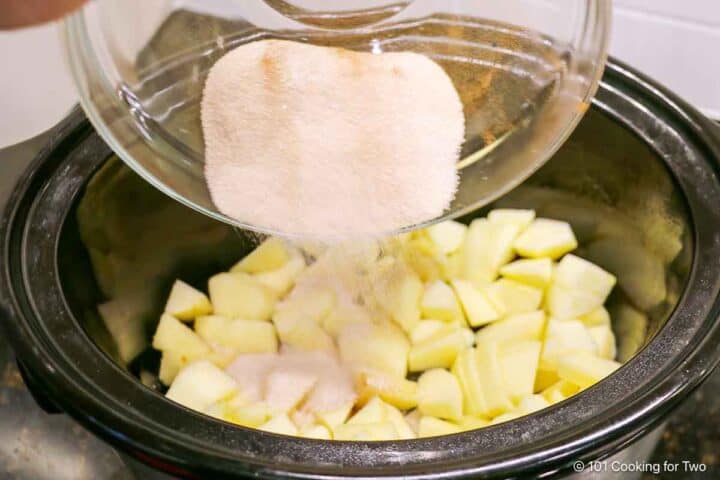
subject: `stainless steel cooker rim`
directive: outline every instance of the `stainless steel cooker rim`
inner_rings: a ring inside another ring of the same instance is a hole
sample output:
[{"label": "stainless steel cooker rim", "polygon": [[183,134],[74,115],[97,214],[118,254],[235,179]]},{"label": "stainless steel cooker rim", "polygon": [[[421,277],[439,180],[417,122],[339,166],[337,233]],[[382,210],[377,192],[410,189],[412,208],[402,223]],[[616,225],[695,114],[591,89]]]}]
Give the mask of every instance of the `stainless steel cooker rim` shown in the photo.
[{"label": "stainless steel cooker rim", "polygon": [[0,228],[4,260],[0,288],[4,325],[30,382],[52,403],[109,442],[157,468],[182,476],[210,475],[214,478],[247,475],[283,478],[391,477],[414,478],[465,478],[523,476],[572,470],[574,462],[610,455],[648,432],[704,379],[720,360],[720,299],[720,242],[716,241],[720,219],[720,185],[718,178],[720,135],[707,119],[674,95],[628,67],[611,60],[593,106],[640,136],[665,162],[683,193],[693,222],[694,258],[688,286],[669,320],[645,349],[608,379],[557,406],[517,420],[476,431],[449,436],[398,442],[327,442],[293,438],[232,426],[183,408],[148,390],[104,355],[69,314],[58,279],[56,258],[58,234],[84,181],[110,152],[77,111],[59,127],[56,137],[31,166],[11,198]]}]

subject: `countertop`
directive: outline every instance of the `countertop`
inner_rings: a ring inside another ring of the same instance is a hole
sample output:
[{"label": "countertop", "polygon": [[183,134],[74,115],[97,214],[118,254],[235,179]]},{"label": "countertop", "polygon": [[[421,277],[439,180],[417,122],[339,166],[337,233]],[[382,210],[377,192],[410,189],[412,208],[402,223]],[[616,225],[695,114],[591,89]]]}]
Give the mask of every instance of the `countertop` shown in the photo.
[{"label": "countertop", "polygon": [[[118,453],[89,433],[65,415],[48,415],[38,407],[24,385],[17,369],[11,349],[0,332],[0,480],[117,480],[148,479],[148,472],[138,473],[138,466],[129,467]],[[652,474],[644,474],[642,479],[709,479],[720,478],[720,370],[716,370],[706,382],[672,414],[661,440],[649,462],[661,464],[666,461],[681,465],[685,462],[706,464],[706,471],[693,473],[688,472]],[[12,187],[15,175],[34,155],[47,139],[45,134],[23,143],[0,151],[0,205]]]}]

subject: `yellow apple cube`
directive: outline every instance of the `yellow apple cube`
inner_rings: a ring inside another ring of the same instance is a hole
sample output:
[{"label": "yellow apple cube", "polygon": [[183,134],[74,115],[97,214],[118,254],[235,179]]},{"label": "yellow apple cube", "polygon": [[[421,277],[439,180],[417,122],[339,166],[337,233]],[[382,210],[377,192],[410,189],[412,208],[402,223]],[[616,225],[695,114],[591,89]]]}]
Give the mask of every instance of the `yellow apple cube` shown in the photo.
[{"label": "yellow apple cube", "polygon": [[509,315],[531,312],[539,309],[542,303],[543,293],[541,289],[512,280],[503,278],[492,283],[485,289],[485,293],[493,304],[496,305]]},{"label": "yellow apple cube", "polygon": [[178,352],[170,351],[164,351],[162,354],[160,363],[158,376],[160,380],[164,385],[169,386],[173,381],[181,369],[191,361],[186,356]]},{"label": "yellow apple cube", "polygon": [[601,306],[584,315],[583,315],[578,318],[582,323],[588,327],[601,326],[611,327],[611,320],[609,312],[605,308]]},{"label": "yellow apple cube", "polygon": [[258,429],[272,433],[293,436],[299,436],[299,431],[287,414],[281,414],[273,417],[265,423],[257,427]]},{"label": "yellow apple cube", "polygon": [[332,436],[331,432],[326,426],[314,424],[304,428],[300,432],[300,437],[321,440],[331,440]]},{"label": "yellow apple cube", "polygon": [[425,232],[440,253],[447,255],[457,251],[462,246],[467,230],[467,226],[461,223],[453,221],[446,221],[431,226],[425,229]]},{"label": "yellow apple cube", "polygon": [[273,414],[284,413],[288,413],[301,403],[315,386],[318,380],[318,376],[311,372],[307,372],[289,367],[284,368],[281,366],[270,372],[265,381],[265,402],[270,410]]},{"label": "yellow apple cube", "polygon": [[492,223],[486,219],[476,219],[470,225],[461,252],[463,264],[462,278],[469,280],[477,286],[481,287],[493,281],[496,277],[500,267],[512,260],[514,254],[513,249],[513,243],[520,232],[520,228],[517,224],[509,223]]},{"label": "yellow apple cube", "polygon": [[543,409],[551,405],[542,395],[538,394],[531,394],[523,397],[519,400],[517,410],[523,414],[529,414]]},{"label": "yellow apple cube", "polygon": [[331,336],[319,325],[313,321],[306,318],[287,324],[276,323],[278,336],[283,344],[301,351],[322,351],[334,355],[337,351],[335,343]]},{"label": "yellow apple cube", "polygon": [[482,391],[484,411],[479,412],[481,416],[492,417],[512,410],[513,406],[504,384],[502,368],[500,362],[497,343],[491,343],[479,342],[475,348],[477,352],[477,370]]},{"label": "yellow apple cube", "polygon": [[203,293],[180,280],[176,280],[172,288],[165,306],[164,311],[169,314],[180,320],[186,321],[191,320],[200,315],[207,315],[211,313],[213,308],[208,297]]},{"label": "yellow apple cube", "polygon": [[542,336],[545,326],[546,315],[541,309],[533,312],[512,315],[478,330],[476,336],[476,342],[493,342],[502,344],[527,340],[540,340]]},{"label": "yellow apple cube", "polygon": [[516,419],[523,415],[519,412],[506,412],[495,417],[491,420],[490,425],[495,425]]},{"label": "yellow apple cube", "polygon": [[610,360],[604,359],[590,353],[581,351],[568,354],[559,357],[557,371],[560,378],[571,382],[583,389],[588,387],[598,382],[609,375],[621,366],[620,363]]},{"label": "yellow apple cube", "polygon": [[231,272],[257,273],[270,271],[278,269],[284,266],[290,259],[290,253],[283,240],[276,237],[269,237],[249,254],[232,267]]},{"label": "yellow apple cube", "polygon": [[610,360],[614,360],[617,354],[616,345],[616,340],[612,329],[607,325],[598,325],[589,327],[588,330],[593,339],[594,339],[597,346],[597,353],[599,357]]},{"label": "yellow apple cube", "polygon": [[372,313],[366,307],[352,303],[344,302],[335,305],[328,315],[324,317],[321,323],[324,330],[333,338],[337,338],[344,327],[348,325],[368,323],[372,323]]},{"label": "yellow apple cube", "polygon": [[553,273],[553,263],[551,259],[547,258],[540,258],[536,259],[520,259],[507,264],[500,268],[500,275],[508,279],[543,289],[551,282]]},{"label": "yellow apple cube", "polygon": [[387,417],[387,411],[385,407],[386,404],[378,397],[374,397],[369,401],[351,417],[346,422],[346,424],[365,424],[380,423],[386,421]]},{"label": "yellow apple cube", "polygon": [[456,377],[448,371],[444,369],[432,369],[424,372],[418,379],[417,400],[417,404],[418,408],[423,415],[436,417],[441,419],[458,420],[462,417],[463,411],[463,395],[458,381]]},{"label": "yellow apple cube", "polygon": [[267,405],[261,402],[257,402],[238,406],[234,408],[229,408],[226,415],[225,420],[235,424],[251,428],[257,428],[267,422],[270,417],[271,413]]},{"label": "yellow apple cube", "polygon": [[519,231],[526,229],[533,221],[535,218],[535,211],[531,210],[517,209],[494,209],[488,213],[487,217],[489,221],[496,224],[501,223],[507,223],[517,225]]},{"label": "yellow apple cube", "polygon": [[187,356],[190,360],[201,358],[206,354],[210,352],[210,347],[190,328],[169,314],[163,314],[161,317],[153,339],[153,347],[158,350],[165,351],[172,351]]},{"label": "yellow apple cube", "polygon": [[195,330],[201,338],[210,343],[231,349],[239,353],[253,353],[274,352],[278,351],[278,342],[274,325],[268,322],[257,320],[230,320],[220,316],[204,316],[196,318]]},{"label": "yellow apple cube", "polygon": [[208,284],[210,298],[213,305],[215,314],[231,318],[238,318],[258,320],[267,320],[271,317],[275,300],[274,294],[267,288],[262,285],[252,276],[244,273],[220,273],[210,278]]},{"label": "yellow apple cube", "polygon": [[388,421],[393,425],[397,433],[398,439],[404,440],[416,438],[416,434],[405,418],[400,410],[392,405],[385,404],[387,422]]},{"label": "yellow apple cube", "polygon": [[433,417],[429,416],[424,416],[419,420],[418,433],[418,438],[423,438],[448,435],[459,433],[463,430],[456,424]]},{"label": "yellow apple cube", "polygon": [[538,258],[547,257],[552,259],[556,259],[573,250],[578,246],[577,241],[570,225],[566,222],[540,218],[534,220],[515,240],[513,245],[518,254],[524,257],[531,258]]},{"label": "yellow apple cube", "polygon": [[425,320],[421,320],[412,330],[409,336],[412,344],[416,344],[428,339],[444,329],[448,324],[439,320],[427,319]]},{"label": "yellow apple cube", "polygon": [[616,283],[616,277],[594,264],[575,255],[569,254],[564,256],[557,266],[555,270],[553,279],[556,284],[566,289],[579,290],[596,295],[602,305],[605,301]]},{"label": "yellow apple cube", "polygon": [[513,401],[516,401],[523,397],[533,393],[534,385],[542,347],[542,343],[538,341],[524,341],[508,345],[502,348],[500,355],[500,364],[505,390]]},{"label": "yellow apple cube", "polygon": [[427,286],[422,296],[420,305],[422,314],[425,318],[442,320],[448,322],[459,322],[464,323],[464,316],[461,307],[453,290],[446,282],[438,280]]},{"label": "yellow apple cube", "polygon": [[421,279],[417,274],[405,266],[396,262],[389,270],[383,281],[374,285],[376,301],[404,331],[409,332],[421,319],[420,304],[424,289]]},{"label": "yellow apple cube", "polygon": [[477,289],[471,282],[457,279],[452,281],[452,285],[459,300],[468,322],[471,327],[478,327],[498,320],[504,312],[490,301],[481,290]]},{"label": "yellow apple cube", "polygon": [[346,422],[353,407],[353,402],[349,402],[339,407],[325,412],[315,412],[316,420],[326,427],[331,431],[336,427]]},{"label": "yellow apple cube", "polygon": [[558,403],[579,392],[580,388],[575,384],[566,380],[559,380],[559,381],[542,391],[541,394],[550,404]]},{"label": "yellow apple cube", "polygon": [[463,393],[463,404],[465,413],[474,416],[481,416],[487,409],[485,404],[478,365],[478,357],[476,349],[469,348],[462,351],[458,356],[452,368],[452,372],[457,378]]},{"label": "yellow apple cube", "polygon": [[288,261],[285,265],[277,269],[264,272],[253,275],[257,282],[272,291],[277,297],[281,297],[287,294],[295,284],[296,280],[306,267],[306,261],[300,253],[295,253]]},{"label": "yellow apple cube", "polygon": [[594,355],[597,353],[597,345],[587,329],[580,321],[574,320],[558,320],[553,318],[548,321],[546,336],[540,361],[540,369],[553,371],[557,369],[559,356],[580,351],[588,352]]},{"label": "yellow apple cube", "polygon": [[377,396],[389,404],[401,409],[406,410],[416,407],[418,402],[417,393],[418,386],[416,382],[407,379],[389,375],[381,372],[366,371],[359,374],[356,391],[358,392],[358,404],[363,405],[372,398]]},{"label": "yellow apple cube", "polygon": [[433,336],[411,347],[407,358],[409,370],[414,372],[427,370],[431,368],[450,368],[459,353],[467,348],[467,340],[466,329],[452,325],[447,327]]},{"label": "yellow apple cube", "polygon": [[344,328],[338,338],[338,344],[341,357],[348,365],[353,365],[356,369],[374,370],[382,372],[401,378],[405,378],[408,368],[408,353],[410,349],[410,344],[404,333],[392,323],[382,324],[383,325],[367,324],[361,324],[349,325]]},{"label": "yellow apple cube", "polygon": [[468,431],[486,427],[490,424],[490,421],[484,418],[478,417],[471,415],[464,415],[460,420],[456,422],[462,431]]},{"label": "yellow apple cube", "polygon": [[274,319],[279,316],[288,317],[299,320],[311,320],[316,323],[321,324],[323,320],[331,311],[336,303],[336,296],[334,292],[327,288],[319,288],[300,294],[292,295],[287,299],[276,305],[276,311],[273,317]]},{"label": "yellow apple cube", "polygon": [[235,393],[238,386],[234,379],[210,362],[206,360],[201,360],[192,363],[183,368],[178,374],[166,394],[167,398],[194,410],[203,411],[213,404]]}]

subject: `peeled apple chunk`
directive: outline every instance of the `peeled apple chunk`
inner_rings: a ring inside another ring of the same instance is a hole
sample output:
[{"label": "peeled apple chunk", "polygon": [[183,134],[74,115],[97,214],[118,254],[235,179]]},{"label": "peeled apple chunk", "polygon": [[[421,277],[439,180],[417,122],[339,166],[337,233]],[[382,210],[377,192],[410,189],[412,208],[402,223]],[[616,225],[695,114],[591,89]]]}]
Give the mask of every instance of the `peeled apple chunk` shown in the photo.
[{"label": "peeled apple chunk", "polygon": [[611,327],[611,320],[609,312],[603,307],[599,307],[584,315],[583,315],[578,318],[582,323],[589,327],[598,326],[604,326]]},{"label": "peeled apple chunk", "polygon": [[276,237],[270,237],[262,243],[250,253],[231,268],[231,272],[257,273],[270,271],[278,269],[282,267],[289,261],[291,256],[284,242],[280,239]]},{"label": "peeled apple chunk", "polygon": [[463,411],[463,401],[461,388],[457,378],[448,371],[444,369],[432,369],[424,372],[418,380],[417,399],[417,404],[418,408],[422,414],[450,420],[458,420],[462,417]]},{"label": "peeled apple chunk", "polygon": [[412,344],[417,344],[432,337],[437,333],[443,330],[447,325],[447,323],[439,320],[428,319],[422,320],[414,327],[409,336]]},{"label": "peeled apple chunk", "polygon": [[583,389],[588,387],[598,382],[609,375],[622,365],[617,362],[601,358],[587,352],[580,351],[560,356],[557,361],[558,364],[557,371],[560,378],[571,382]]},{"label": "peeled apple chunk", "polygon": [[574,320],[564,320],[550,319],[547,326],[545,342],[541,356],[540,364],[540,368],[546,370],[553,370],[557,369],[558,363],[558,359],[565,354],[581,351],[587,352],[593,355],[597,353],[597,346],[593,338],[587,328],[580,321]]},{"label": "peeled apple chunk", "polygon": [[333,437],[335,440],[356,441],[384,441],[395,440],[399,438],[398,432],[391,422],[385,420],[385,422],[362,424],[345,424],[337,426],[334,430]]},{"label": "peeled apple chunk", "polygon": [[462,277],[472,282],[478,287],[491,283],[497,276],[498,268],[512,260],[514,254],[513,243],[520,232],[520,228],[517,224],[504,222],[492,223],[487,219],[476,219],[470,224],[461,253],[462,265]]},{"label": "peeled apple chunk", "polygon": [[529,312],[537,310],[541,305],[543,297],[543,293],[540,289],[508,279],[503,278],[494,282],[485,289],[485,293],[490,300],[507,314],[511,315]]},{"label": "peeled apple chunk", "polygon": [[616,339],[609,325],[598,325],[587,328],[598,348],[597,353],[599,357],[611,360],[614,360],[617,354]]},{"label": "peeled apple chunk", "polygon": [[153,339],[153,347],[158,350],[165,351],[170,351],[181,353],[191,359],[197,359],[210,352],[210,347],[191,329],[169,314],[163,314],[159,323]]},{"label": "peeled apple chunk", "polygon": [[272,321],[278,322],[277,317],[293,318],[291,320],[311,320],[316,323],[321,323],[323,319],[327,316],[336,304],[336,295],[332,290],[324,288],[318,288],[292,296],[275,306],[276,310]]},{"label": "peeled apple chunk", "polygon": [[278,351],[278,342],[274,326],[270,322],[255,320],[230,320],[220,316],[203,316],[197,318],[195,322],[195,331],[207,342],[229,348],[238,353],[253,353],[274,352]]},{"label": "peeled apple chunk", "polygon": [[421,309],[422,315],[426,318],[442,320],[448,322],[459,322],[464,323],[464,316],[457,298],[452,288],[443,281],[436,281],[426,288],[421,300]]},{"label": "peeled apple chunk", "polygon": [[476,416],[484,414],[487,410],[483,394],[483,387],[478,366],[479,364],[477,350],[473,348],[468,348],[459,354],[452,368],[452,372],[457,378],[463,393],[463,398],[464,412],[470,415]]},{"label": "peeled apple chunk", "polygon": [[539,288],[545,288],[551,281],[553,273],[553,263],[551,259],[547,258],[541,258],[537,259],[520,259],[505,265],[500,268],[500,274],[505,278],[530,285]]},{"label": "peeled apple chunk", "polygon": [[579,392],[580,388],[575,384],[566,380],[560,380],[558,381],[541,392],[541,394],[551,405],[562,401]]},{"label": "peeled apple chunk", "polygon": [[359,394],[358,404],[362,404],[371,398],[377,396],[389,404],[401,409],[405,410],[413,408],[417,406],[418,398],[418,384],[413,381],[393,376],[380,372],[368,372],[366,371],[359,374],[357,390]]},{"label": "peeled apple chunk", "polygon": [[586,293],[597,296],[600,306],[604,303],[610,293],[616,282],[616,278],[611,274],[594,264],[572,254],[567,254],[560,261],[555,270],[553,280],[555,284],[567,289],[580,290]]},{"label": "peeled apple chunk", "polygon": [[345,363],[354,367],[369,370],[377,370],[401,378],[406,377],[408,366],[408,353],[410,345],[404,333],[392,324],[388,323],[383,325],[365,324],[350,325],[344,328],[338,338],[338,344],[341,357]]},{"label": "peeled apple chunk", "polygon": [[382,267],[383,273],[378,275],[381,281],[373,282],[375,300],[405,332],[410,332],[421,319],[420,304],[424,289],[422,282],[419,276],[402,262],[391,260]]},{"label": "peeled apple chunk", "polygon": [[173,316],[179,320],[188,321],[200,315],[207,315],[212,313],[212,306],[207,296],[189,285],[177,279],[172,288],[165,306],[165,312]]},{"label": "peeled apple chunk", "polygon": [[541,340],[545,325],[546,315],[541,309],[533,312],[512,315],[485,327],[477,331],[476,338],[476,342],[514,343],[526,340]]},{"label": "peeled apple chunk", "polygon": [[206,360],[201,360],[190,364],[180,371],[167,392],[166,397],[189,408],[200,411],[204,410],[214,403],[228,397],[237,391],[237,384],[234,379],[210,362]]},{"label": "peeled apple chunk", "polygon": [[440,252],[447,255],[456,251],[462,246],[467,230],[467,226],[461,223],[453,221],[446,221],[428,227],[425,231],[428,236]]},{"label": "peeled apple chunk", "polygon": [[418,433],[418,437],[422,438],[454,434],[460,432],[461,428],[456,424],[433,417],[429,416],[424,416],[419,420]]},{"label": "peeled apple chunk", "polygon": [[537,218],[531,223],[514,242],[513,246],[519,255],[529,258],[538,258],[547,257],[551,259],[556,259],[573,250],[578,246],[577,241],[573,233],[571,226],[566,222],[541,218]]},{"label": "peeled apple chunk", "polygon": [[231,318],[238,318],[258,320],[267,320],[271,318],[275,301],[273,293],[250,275],[243,273],[221,273],[209,278],[208,288],[212,305],[216,314]]},{"label": "peeled apple chunk", "polygon": [[298,369],[280,367],[272,371],[268,376],[266,380],[265,395],[265,402],[272,413],[287,413],[299,405],[301,402],[317,383],[318,377],[311,372],[304,372]]},{"label": "peeled apple chunk", "polygon": [[488,213],[487,217],[489,221],[496,224],[503,223],[516,225],[520,232],[526,228],[532,223],[535,218],[535,211],[531,210],[515,209],[494,209]]},{"label": "peeled apple chunk", "polygon": [[452,286],[458,298],[467,319],[467,323],[472,327],[478,327],[492,322],[499,319],[504,312],[504,309],[492,303],[481,290],[478,289],[470,282],[458,279],[452,280]]},{"label": "peeled apple chunk", "polygon": [[277,269],[263,272],[253,275],[257,282],[270,290],[279,297],[281,297],[288,293],[294,285],[296,280],[306,267],[305,261],[301,254],[297,253],[284,265]]},{"label": "peeled apple chunk", "polygon": [[542,347],[542,343],[538,341],[525,341],[506,346],[500,352],[500,367],[505,389],[512,400],[516,401],[525,396],[532,394],[541,351]]},{"label": "peeled apple chunk", "polygon": [[331,440],[332,436],[331,431],[326,427],[322,425],[312,425],[305,428],[300,431],[300,436],[304,438],[308,438],[320,440]]},{"label": "peeled apple chunk", "polygon": [[265,423],[257,427],[258,429],[272,433],[285,435],[296,436],[300,434],[295,424],[290,419],[287,414],[282,414],[274,417]]},{"label": "peeled apple chunk", "polygon": [[407,359],[409,370],[414,372],[426,370],[432,368],[450,368],[455,360],[459,352],[467,348],[468,340],[466,335],[468,329],[450,325],[431,337],[412,346],[410,349]]},{"label": "peeled apple chunk", "polygon": [[502,367],[500,363],[498,348],[498,344],[481,342],[476,345],[477,357],[477,370],[482,388],[482,393],[484,410],[478,413],[484,416],[492,417],[510,410],[514,407],[504,385]]}]

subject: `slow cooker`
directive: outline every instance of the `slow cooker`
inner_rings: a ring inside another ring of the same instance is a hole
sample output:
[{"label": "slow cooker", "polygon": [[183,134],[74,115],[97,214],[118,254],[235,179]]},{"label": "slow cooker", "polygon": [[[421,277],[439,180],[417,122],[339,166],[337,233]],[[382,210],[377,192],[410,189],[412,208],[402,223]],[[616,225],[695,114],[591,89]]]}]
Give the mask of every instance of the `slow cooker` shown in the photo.
[{"label": "slow cooker", "polygon": [[[657,435],[648,437],[720,361],[720,180],[720,134],[713,124],[679,98],[628,67],[611,60],[589,114],[553,159],[521,186],[495,204],[535,208],[539,214],[571,221],[584,250],[585,239],[601,234],[614,241],[623,257],[593,259],[618,275],[621,288],[613,302],[634,301],[649,320],[627,363],[604,381],[555,406],[503,424],[449,436],[397,442],[329,442],[286,437],[224,423],[177,405],[138,380],[136,368],[119,364],[94,307],[102,299],[86,246],[81,242],[77,222],[77,205],[92,182],[103,182],[102,166],[118,161],[78,109],[57,127],[52,141],[26,170],[7,203],[0,227],[2,250],[0,289],[2,320],[28,386],[45,409],[64,412],[131,458],[155,471],[182,478],[231,478],[249,476],[276,478],[504,478],[572,475],[589,461],[611,457],[634,460],[648,454]],[[155,191],[142,197],[144,205],[128,196],[108,215],[98,215],[97,223],[110,222],[137,249],[162,249],[162,239],[176,234],[173,225],[190,223],[215,234],[196,236],[188,251],[203,252],[202,256],[177,254],[169,270],[146,287],[165,294],[174,275],[185,271],[204,279],[249,249],[244,233],[203,217]],[[161,220],[133,234],[137,212],[151,211]],[[132,176],[136,191],[151,189],[141,178]],[[636,335],[638,330],[620,329],[620,336]],[[165,224],[162,211],[172,216]]]}]

